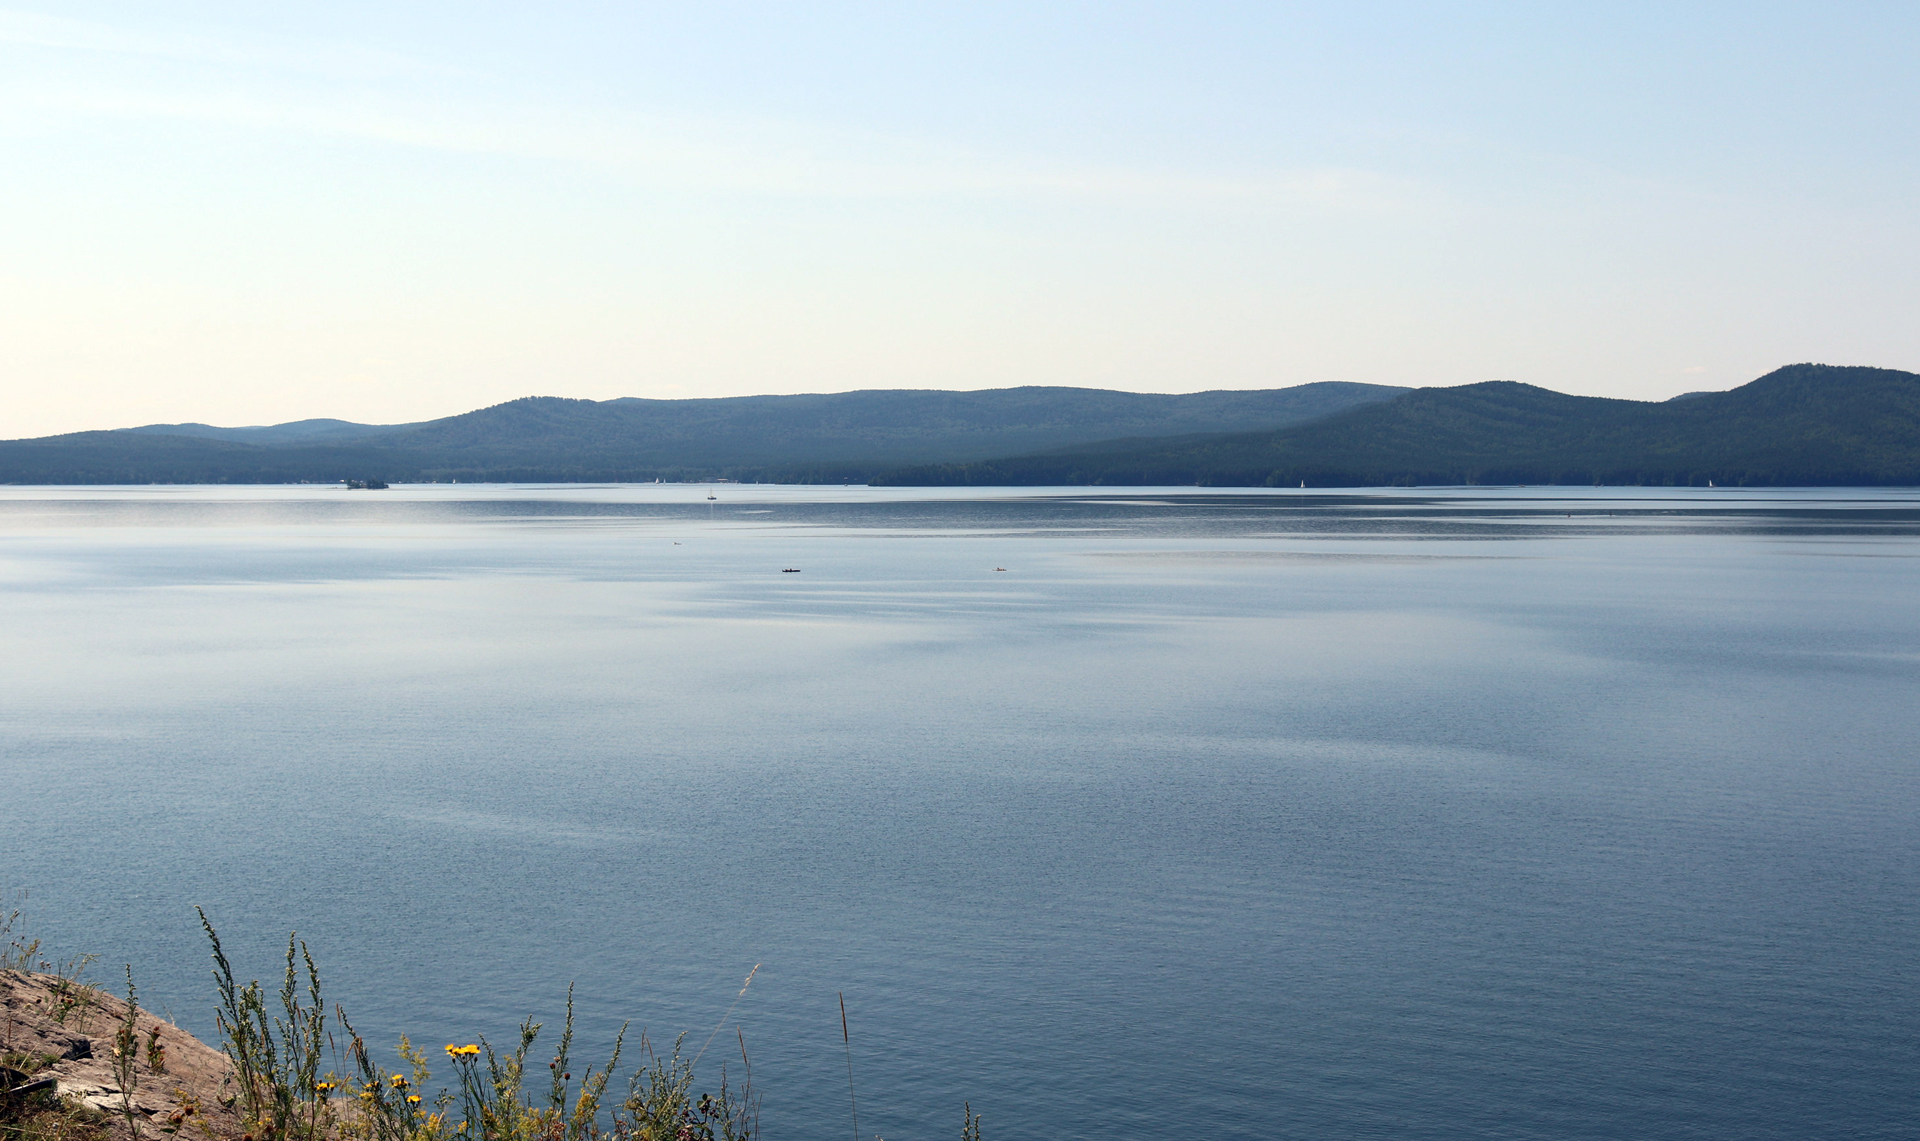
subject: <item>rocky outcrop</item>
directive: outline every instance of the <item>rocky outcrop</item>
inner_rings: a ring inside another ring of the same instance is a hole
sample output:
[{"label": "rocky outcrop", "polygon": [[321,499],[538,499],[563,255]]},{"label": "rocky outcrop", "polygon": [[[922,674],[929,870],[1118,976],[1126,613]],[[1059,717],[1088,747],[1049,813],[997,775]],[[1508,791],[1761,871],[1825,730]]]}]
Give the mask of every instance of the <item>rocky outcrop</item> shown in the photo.
[{"label": "rocky outcrop", "polygon": [[221,1101],[233,1097],[232,1066],[225,1054],[144,1010],[135,1011],[135,1049],[130,1081],[124,1091],[115,1064],[115,1040],[129,1010],[126,1001],[96,988],[79,986],[53,975],[0,970],[0,1048],[32,1082],[52,1078],[62,1099],[94,1108],[124,1126],[126,1104],[131,1103],[139,1137],[151,1141],[239,1137],[243,1132],[238,1114]]}]

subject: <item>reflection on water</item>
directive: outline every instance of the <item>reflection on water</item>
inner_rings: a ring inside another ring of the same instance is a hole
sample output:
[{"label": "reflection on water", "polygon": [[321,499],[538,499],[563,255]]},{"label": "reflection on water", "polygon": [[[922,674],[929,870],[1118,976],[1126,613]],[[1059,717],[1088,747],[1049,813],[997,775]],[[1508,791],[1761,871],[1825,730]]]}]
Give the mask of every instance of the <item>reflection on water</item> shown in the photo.
[{"label": "reflection on water", "polygon": [[711,1031],[753,963],[765,964],[739,1009],[772,1136],[836,1138],[848,1128],[835,991],[847,994],[864,1128],[896,1140],[952,1132],[964,1097],[985,1113],[988,1137],[1894,1137],[1911,1133],[1920,1050],[1915,567],[1920,497],[1898,490],[1471,489],[1443,492],[988,491],[719,487],[493,487],[335,488],[0,489],[0,767],[10,827],[0,833],[0,882],[32,887],[29,915],[53,943],[139,966],[143,994],[205,1032],[211,995],[190,906],[204,903],[251,971],[272,972],[283,933],[298,928],[363,1031],[435,1041],[506,1035],[527,1012],[552,1020],[572,979],[589,1053],[630,1016],[658,1038]]}]

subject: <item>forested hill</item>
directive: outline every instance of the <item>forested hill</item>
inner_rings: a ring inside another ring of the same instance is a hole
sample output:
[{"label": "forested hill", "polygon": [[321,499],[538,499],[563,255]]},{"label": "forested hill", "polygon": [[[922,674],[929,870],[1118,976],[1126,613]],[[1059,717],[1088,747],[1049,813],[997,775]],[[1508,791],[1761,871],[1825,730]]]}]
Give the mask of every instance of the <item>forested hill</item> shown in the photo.
[{"label": "forested hill", "polygon": [[1320,486],[1541,483],[1784,485],[1920,484],[1920,376],[1890,369],[1791,365],[1729,392],[1697,393],[1659,403],[1572,396],[1509,381],[1413,390],[1332,382],[1266,391],[1157,395],[1068,388],[1020,388],[979,392],[887,391],[675,401],[529,398],[421,424],[381,426],[317,420],[250,430],[175,424],[0,442],[0,483],[282,482],[339,480],[596,481],[711,478],[897,484]]},{"label": "forested hill", "polygon": [[1388,402],[1359,407],[1307,424],[1266,432],[1215,435],[1172,442],[1138,440],[995,461],[907,468],[877,478],[878,483],[1057,485],[1365,486],[1439,484],[1865,485],[1920,484],[1920,375],[1896,370],[1804,364],[1785,367],[1736,389],[1655,403],[1571,396],[1511,381],[1419,389]]},{"label": "forested hill", "polygon": [[287,482],[367,478],[402,480],[594,481],[707,478],[856,481],[905,464],[956,463],[1128,437],[1264,430],[1318,418],[1408,391],[1388,386],[1327,382],[1281,389],[1164,395],[1059,387],[1030,387],[969,392],[902,390],[690,400],[527,398],[439,420],[389,427],[320,419],[266,428],[216,428],[200,424],[161,425],[0,442],[0,483]]}]

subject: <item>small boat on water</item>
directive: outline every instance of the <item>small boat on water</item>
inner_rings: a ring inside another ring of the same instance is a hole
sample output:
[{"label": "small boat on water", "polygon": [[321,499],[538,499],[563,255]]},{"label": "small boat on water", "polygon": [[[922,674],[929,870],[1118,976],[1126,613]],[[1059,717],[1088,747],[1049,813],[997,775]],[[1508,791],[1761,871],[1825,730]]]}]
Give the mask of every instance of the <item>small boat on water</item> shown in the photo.
[{"label": "small boat on water", "polygon": [[788,568],[783,568],[781,573],[801,573],[800,568],[786,567]]}]

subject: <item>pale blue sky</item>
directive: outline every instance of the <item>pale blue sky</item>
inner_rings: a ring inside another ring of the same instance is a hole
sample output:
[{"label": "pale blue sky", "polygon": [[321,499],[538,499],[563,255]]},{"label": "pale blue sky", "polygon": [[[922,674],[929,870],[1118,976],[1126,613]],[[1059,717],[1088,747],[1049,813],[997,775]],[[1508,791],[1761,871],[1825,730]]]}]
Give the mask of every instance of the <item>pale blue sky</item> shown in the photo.
[{"label": "pale blue sky", "polygon": [[1340,379],[1419,385],[1513,378],[1567,391],[1646,398],[1737,384],[1802,359],[1920,369],[1919,5],[1356,4],[681,4],[293,3],[75,3],[0,10],[0,369],[3,437],[165,420],[259,423],[322,415],[377,421],[429,418],[532,393],[600,398],[1050,383],[1183,392]]}]

